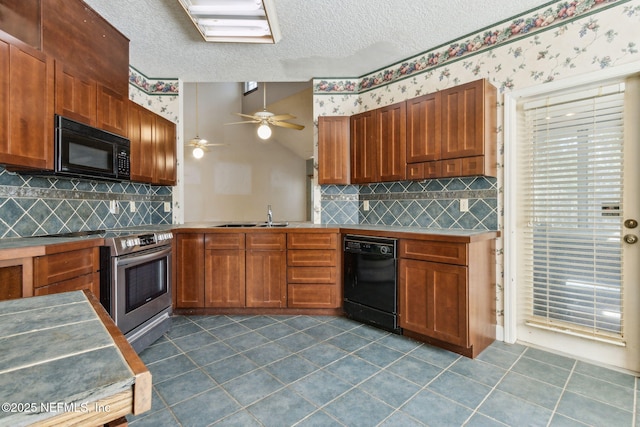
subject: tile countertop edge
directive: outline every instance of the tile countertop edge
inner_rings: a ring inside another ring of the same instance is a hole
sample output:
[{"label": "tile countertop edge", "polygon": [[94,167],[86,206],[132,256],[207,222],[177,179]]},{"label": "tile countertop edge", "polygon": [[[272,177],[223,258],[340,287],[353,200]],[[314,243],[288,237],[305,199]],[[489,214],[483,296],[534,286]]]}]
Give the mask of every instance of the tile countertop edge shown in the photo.
[{"label": "tile countertop edge", "polygon": [[226,233],[243,232],[261,232],[268,230],[273,232],[300,231],[309,230],[338,232],[344,234],[358,234],[383,237],[398,238],[408,238],[428,240],[436,240],[466,242],[480,241],[500,237],[500,231],[494,230],[435,229],[416,227],[384,226],[378,225],[346,224],[317,224],[306,222],[295,222],[286,227],[276,227],[272,228],[260,227],[237,227],[229,228],[217,226],[231,222],[229,221],[213,221],[211,222],[198,222],[172,225],[172,230],[182,232],[222,232]]},{"label": "tile countertop edge", "polygon": [[[243,232],[283,232],[292,231],[303,232],[307,230],[315,232],[325,231],[346,234],[363,234],[375,236],[397,238],[406,238],[470,242],[495,238],[501,236],[501,232],[496,230],[435,229],[416,227],[411,227],[353,224],[316,224],[308,222],[291,222],[285,227],[238,227],[228,228],[220,226],[234,221],[212,221],[208,222],[197,222],[181,224],[171,224],[163,225],[163,229],[184,232],[222,232],[226,233]],[[26,237],[18,238],[0,239],[0,261],[38,256],[87,247],[100,246],[104,245],[104,239],[100,237]]]}]

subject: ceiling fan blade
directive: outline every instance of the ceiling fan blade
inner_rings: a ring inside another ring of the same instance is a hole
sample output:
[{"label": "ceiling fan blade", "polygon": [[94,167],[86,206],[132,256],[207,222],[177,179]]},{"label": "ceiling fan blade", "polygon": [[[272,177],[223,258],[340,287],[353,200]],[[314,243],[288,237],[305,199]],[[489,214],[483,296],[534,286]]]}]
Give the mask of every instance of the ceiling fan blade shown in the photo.
[{"label": "ceiling fan blade", "polygon": [[281,120],[286,120],[295,119],[296,117],[290,114],[283,114],[281,115],[275,115],[270,117],[269,119],[272,120],[280,121]]},{"label": "ceiling fan blade", "polygon": [[249,118],[255,120],[259,120],[259,118],[257,116],[253,115],[249,115],[241,113],[233,113],[236,115],[243,117]]},{"label": "ceiling fan blade", "polygon": [[252,121],[245,121],[237,122],[225,123],[225,125],[246,124],[249,123],[249,124],[253,124],[260,123],[260,121],[258,120],[254,120]]},{"label": "ceiling fan blade", "polygon": [[293,129],[300,130],[304,129],[304,126],[292,123],[285,122],[279,121],[274,121],[269,123],[273,125]]}]

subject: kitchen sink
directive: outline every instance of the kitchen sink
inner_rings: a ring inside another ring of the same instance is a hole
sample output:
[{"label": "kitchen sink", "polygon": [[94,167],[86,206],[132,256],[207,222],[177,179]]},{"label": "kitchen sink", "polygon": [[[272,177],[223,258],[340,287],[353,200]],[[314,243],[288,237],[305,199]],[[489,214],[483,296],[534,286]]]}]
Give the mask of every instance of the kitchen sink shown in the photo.
[{"label": "kitchen sink", "polygon": [[228,223],[226,224],[212,226],[217,228],[219,227],[230,228],[252,227],[256,227],[258,225],[255,223]]},{"label": "kitchen sink", "polygon": [[230,223],[211,226],[217,228],[242,228],[263,227],[267,228],[269,227],[288,227],[288,222],[274,222],[269,226],[267,222],[259,223]]}]

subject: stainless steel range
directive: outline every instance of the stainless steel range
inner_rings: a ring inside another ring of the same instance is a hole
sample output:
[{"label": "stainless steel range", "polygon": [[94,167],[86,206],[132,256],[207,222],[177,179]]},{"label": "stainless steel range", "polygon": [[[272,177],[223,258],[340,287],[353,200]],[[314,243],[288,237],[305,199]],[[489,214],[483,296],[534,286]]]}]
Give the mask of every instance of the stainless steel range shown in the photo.
[{"label": "stainless steel range", "polygon": [[108,232],[105,236],[105,246],[101,248],[101,276],[100,299],[102,303],[137,353],[141,351],[159,338],[170,329],[172,305],[171,284],[171,243],[173,236],[170,231],[123,230]]}]

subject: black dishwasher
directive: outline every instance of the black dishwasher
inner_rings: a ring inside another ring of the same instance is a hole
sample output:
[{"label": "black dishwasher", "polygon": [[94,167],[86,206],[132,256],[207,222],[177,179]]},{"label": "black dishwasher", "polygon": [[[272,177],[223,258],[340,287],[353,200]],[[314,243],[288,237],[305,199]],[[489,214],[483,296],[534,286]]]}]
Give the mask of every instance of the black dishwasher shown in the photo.
[{"label": "black dishwasher", "polygon": [[402,331],[398,325],[397,306],[397,259],[396,255],[397,239],[391,239],[366,236],[346,235],[344,239],[344,300],[343,308],[347,317],[400,335]]}]

